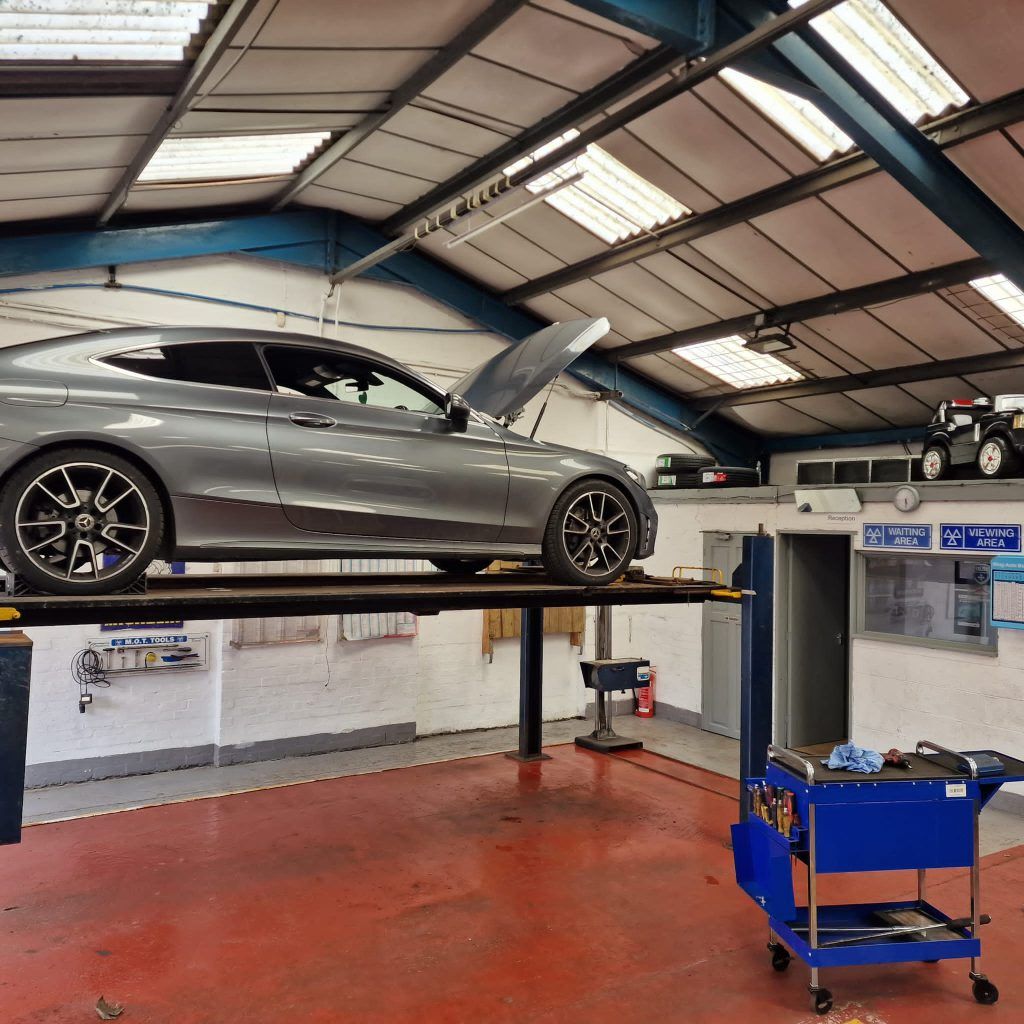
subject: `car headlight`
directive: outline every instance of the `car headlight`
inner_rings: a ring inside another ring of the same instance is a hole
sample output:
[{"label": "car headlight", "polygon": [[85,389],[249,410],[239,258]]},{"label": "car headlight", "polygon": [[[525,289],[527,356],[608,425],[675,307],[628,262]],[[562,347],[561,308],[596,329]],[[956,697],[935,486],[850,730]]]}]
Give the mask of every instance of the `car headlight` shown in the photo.
[{"label": "car headlight", "polygon": [[624,464],[624,470],[627,476],[640,486],[642,487],[646,487],[645,479],[643,475],[632,467]]}]

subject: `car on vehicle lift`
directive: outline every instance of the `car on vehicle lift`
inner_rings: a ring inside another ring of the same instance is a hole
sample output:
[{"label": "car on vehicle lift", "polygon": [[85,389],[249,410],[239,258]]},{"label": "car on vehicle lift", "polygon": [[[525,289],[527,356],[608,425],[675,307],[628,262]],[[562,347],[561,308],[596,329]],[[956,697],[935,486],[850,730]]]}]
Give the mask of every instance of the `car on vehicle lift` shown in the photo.
[{"label": "car on vehicle lift", "polygon": [[313,336],[216,328],[124,328],[10,346],[0,351],[0,560],[36,590],[60,594],[94,594],[121,590],[135,581],[154,558],[212,561],[368,556],[430,559],[439,570],[475,574],[495,559],[540,559],[553,579],[572,584],[607,584],[654,548],[658,519],[639,472],[613,459],[521,436],[508,429],[525,404],[610,328],[606,318],[556,323],[504,349],[446,390],[401,363],[357,346]]},{"label": "car on vehicle lift", "polygon": [[952,467],[974,463],[984,478],[997,478],[1010,475],[1018,468],[1024,455],[1024,395],[1008,394],[994,397],[980,396],[973,399],[949,399],[939,404],[927,429],[927,435],[922,448],[922,474],[926,480],[938,480],[948,476]]}]

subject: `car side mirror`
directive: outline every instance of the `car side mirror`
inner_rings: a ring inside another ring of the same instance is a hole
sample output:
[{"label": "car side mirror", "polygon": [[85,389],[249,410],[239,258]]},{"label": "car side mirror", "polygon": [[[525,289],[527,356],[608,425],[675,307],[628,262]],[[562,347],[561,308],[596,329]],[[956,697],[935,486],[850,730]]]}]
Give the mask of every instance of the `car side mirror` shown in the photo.
[{"label": "car side mirror", "polygon": [[445,416],[451,424],[453,430],[460,432],[465,432],[468,426],[471,408],[464,398],[456,394],[449,394],[446,399]]}]

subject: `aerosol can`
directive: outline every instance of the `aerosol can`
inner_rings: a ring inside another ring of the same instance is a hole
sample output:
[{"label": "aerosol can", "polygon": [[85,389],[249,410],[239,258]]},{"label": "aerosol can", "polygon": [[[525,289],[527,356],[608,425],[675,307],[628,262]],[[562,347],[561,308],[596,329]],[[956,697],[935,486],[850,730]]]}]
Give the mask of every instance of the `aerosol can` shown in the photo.
[{"label": "aerosol can", "polygon": [[637,702],[634,714],[639,717],[653,717],[655,713],[655,703],[656,669],[652,667],[640,667],[637,671]]}]

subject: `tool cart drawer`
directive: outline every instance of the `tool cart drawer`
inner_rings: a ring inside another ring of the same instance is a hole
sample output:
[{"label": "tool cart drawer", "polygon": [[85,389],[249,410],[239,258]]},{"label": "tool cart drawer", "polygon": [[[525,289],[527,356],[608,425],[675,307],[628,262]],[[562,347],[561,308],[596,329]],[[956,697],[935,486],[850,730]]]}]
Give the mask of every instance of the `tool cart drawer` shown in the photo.
[{"label": "tool cart drawer", "polygon": [[971,866],[973,859],[974,801],[965,797],[924,801],[824,803],[816,804],[815,838],[816,870],[820,873],[900,870]]}]

